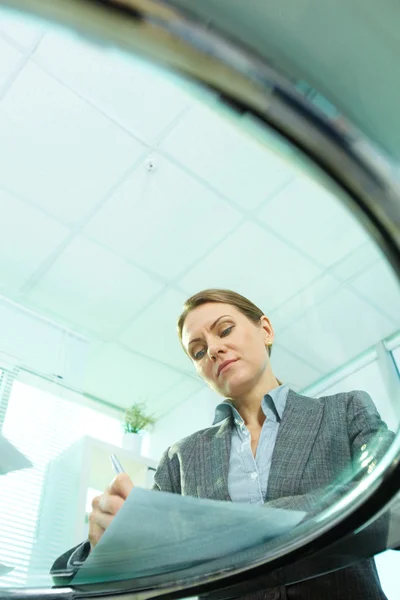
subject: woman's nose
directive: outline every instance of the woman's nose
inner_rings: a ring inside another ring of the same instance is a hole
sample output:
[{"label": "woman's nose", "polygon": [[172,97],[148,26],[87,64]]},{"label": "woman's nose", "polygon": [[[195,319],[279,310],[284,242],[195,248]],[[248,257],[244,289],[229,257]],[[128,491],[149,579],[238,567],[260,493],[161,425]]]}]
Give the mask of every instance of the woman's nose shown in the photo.
[{"label": "woman's nose", "polygon": [[217,356],[222,354],[225,352],[224,347],[224,345],[220,343],[216,343],[212,344],[208,344],[208,354],[211,360],[216,360]]}]

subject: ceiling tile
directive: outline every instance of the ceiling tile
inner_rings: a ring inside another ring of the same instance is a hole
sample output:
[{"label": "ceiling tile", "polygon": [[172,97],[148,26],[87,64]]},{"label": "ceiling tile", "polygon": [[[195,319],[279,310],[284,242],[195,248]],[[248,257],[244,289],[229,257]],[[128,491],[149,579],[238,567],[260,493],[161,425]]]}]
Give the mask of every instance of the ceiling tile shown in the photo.
[{"label": "ceiling tile", "polygon": [[372,240],[369,240],[344,258],[331,269],[331,274],[345,282],[360,274],[366,268],[382,258],[383,256],[381,251]]},{"label": "ceiling tile", "polygon": [[0,189],[0,290],[6,294],[15,291],[22,286],[41,264],[69,234],[68,229],[31,206],[17,198]]},{"label": "ceiling tile", "polygon": [[35,51],[34,60],[113,119],[143,141],[151,143],[191,101],[190,96],[173,82],[171,74],[163,73],[150,64],[116,50],[108,45],[100,47],[68,35],[62,35],[57,32],[46,35]]},{"label": "ceiling tile", "polygon": [[395,330],[393,323],[348,289],[341,289],[306,314],[294,324],[279,335],[279,343],[292,352],[302,357],[306,362],[325,374],[339,367],[381,340]]},{"label": "ceiling tile", "polygon": [[326,267],[330,266],[345,256],[366,241],[366,235],[364,231],[349,212],[333,194],[311,180],[298,176],[263,206],[258,213],[259,218],[270,228]]},{"label": "ceiling tile", "polygon": [[34,305],[48,309],[66,322],[78,325],[83,332],[92,332],[109,337],[137,312],[145,307],[161,289],[161,284],[151,278],[142,271],[132,266],[125,261],[93,243],[78,237],[68,246],[28,294],[28,298]]},{"label": "ceiling tile", "polygon": [[288,182],[294,174],[287,162],[242,131],[220,114],[207,108],[198,106],[189,112],[167,136],[160,147],[223,194],[245,209],[253,209]]},{"label": "ceiling tile", "polygon": [[70,223],[80,220],[135,161],[143,150],[142,145],[33,64],[27,63],[0,105],[0,121],[2,157],[0,164],[0,180],[4,185]]},{"label": "ceiling tile", "polygon": [[191,362],[183,350],[178,339],[176,326],[179,315],[187,298],[184,294],[170,290],[161,295],[128,326],[119,337],[120,341],[131,349],[170,365],[182,371],[193,372],[193,368]]},{"label": "ceiling tile", "polygon": [[119,253],[133,260],[139,265],[147,268],[165,277],[172,279],[188,268],[223,236],[230,232],[241,219],[240,213],[167,160],[156,155],[152,157],[155,167],[154,171],[149,172],[145,164],[134,171],[130,177],[119,187],[89,223],[84,231],[92,238],[100,241]]},{"label": "ceiling tile", "polygon": [[84,391],[120,407],[125,408],[135,403],[144,402],[148,405],[148,411],[154,411],[159,399],[163,399],[170,389],[182,380],[182,374],[160,364],[127,351],[114,344],[96,344],[92,349],[88,362],[85,375]]},{"label": "ceiling tile", "polygon": [[0,36],[0,88],[4,85],[9,77],[13,72],[16,68],[21,60],[22,56],[21,52],[13,47],[8,43]]},{"label": "ceiling tile", "polygon": [[232,289],[248,297],[269,313],[311,282],[322,273],[312,262],[305,258],[281,241],[273,234],[252,223],[245,223],[225,240],[203,260],[183,277],[179,283],[190,295],[202,289],[211,287],[226,288]]},{"label": "ceiling tile", "polygon": [[297,293],[287,301],[283,303],[276,309],[268,313],[275,331],[278,334],[287,327],[297,320],[302,318],[303,314],[327,298],[341,286],[340,282],[329,274],[324,273],[320,278],[313,282],[303,290]]},{"label": "ceiling tile", "polygon": [[42,23],[32,17],[25,14],[6,12],[1,8],[0,33],[3,32],[10,38],[23,48],[30,48],[38,39],[42,32]]},{"label": "ceiling tile", "polygon": [[351,286],[361,293],[368,302],[378,307],[393,319],[394,323],[400,327],[400,287],[394,272],[388,264],[384,261],[380,260],[357,277],[351,282]]},{"label": "ceiling tile", "polygon": [[299,390],[316,381],[321,377],[321,373],[316,369],[308,365],[297,356],[288,351],[278,343],[274,344],[271,358],[271,362],[275,376],[284,383],[288,384],[292,389]]}]

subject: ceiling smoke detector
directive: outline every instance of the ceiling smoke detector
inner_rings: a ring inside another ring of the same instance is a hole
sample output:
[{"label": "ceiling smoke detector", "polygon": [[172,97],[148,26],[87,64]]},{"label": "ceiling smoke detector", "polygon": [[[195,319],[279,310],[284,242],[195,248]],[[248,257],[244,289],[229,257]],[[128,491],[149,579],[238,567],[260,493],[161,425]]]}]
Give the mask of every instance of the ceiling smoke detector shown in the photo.
[{"label": "ceiling smoke detector", "polygon": [[154,160],[153,159],[149,159],[146,163],[146,167],[149,172],[154,172],[156,168],[156,165]]}]

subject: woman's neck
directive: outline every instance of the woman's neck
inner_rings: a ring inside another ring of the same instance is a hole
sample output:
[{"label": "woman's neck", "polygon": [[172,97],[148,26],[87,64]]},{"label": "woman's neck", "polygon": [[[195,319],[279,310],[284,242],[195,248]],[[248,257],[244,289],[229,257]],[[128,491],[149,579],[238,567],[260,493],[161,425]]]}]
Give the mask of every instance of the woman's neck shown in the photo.
[{"label": "woman's neck", "polygon": [[281,384],[272,373],[267,380],[260,381],[250,392],[238,398],[232,399],[233,404],[245,422],[246,426],[251,427],[262,426],[265,418],[261,405],[261,402],[264,396]]}]

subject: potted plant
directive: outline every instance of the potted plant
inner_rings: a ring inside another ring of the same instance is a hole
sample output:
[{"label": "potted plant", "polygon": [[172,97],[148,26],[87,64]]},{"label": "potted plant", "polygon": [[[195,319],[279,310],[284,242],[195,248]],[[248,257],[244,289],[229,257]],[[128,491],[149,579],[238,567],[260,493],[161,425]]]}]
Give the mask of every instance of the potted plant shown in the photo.
[{"label": "potted plant", "polygon": [[140,454],[143,439],[141,433],[155,424],[156,420],[153,415],[147,414],[145,403],[136,403],[126,410],[123,425],[124,430],[123,441],[123,448],[131,451],[137,454]]}]

